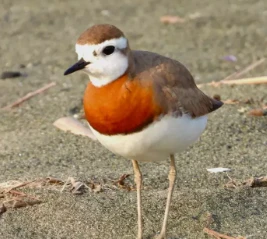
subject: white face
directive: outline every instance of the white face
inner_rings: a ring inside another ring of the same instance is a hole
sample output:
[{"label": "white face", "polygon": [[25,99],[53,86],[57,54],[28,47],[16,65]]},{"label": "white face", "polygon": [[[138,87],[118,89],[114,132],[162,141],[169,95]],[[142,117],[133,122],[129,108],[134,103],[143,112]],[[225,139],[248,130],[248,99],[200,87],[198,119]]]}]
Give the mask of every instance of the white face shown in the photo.
[{"label": "white face", "polygon": [[76,44],[76,51],[79,61],[82,57],[86,62],[90,62],[90,64],[86,65],[83,71],[87,73],[91,81],[95,86],[100,87],[105,85],[113,81],[119,77],[124,74],[128,67],[128,59],[126,55],[121,52],[121,50],[127,48],[127,39],[121,36],[120,38],[108,40],[96,45],[82,45]]}]

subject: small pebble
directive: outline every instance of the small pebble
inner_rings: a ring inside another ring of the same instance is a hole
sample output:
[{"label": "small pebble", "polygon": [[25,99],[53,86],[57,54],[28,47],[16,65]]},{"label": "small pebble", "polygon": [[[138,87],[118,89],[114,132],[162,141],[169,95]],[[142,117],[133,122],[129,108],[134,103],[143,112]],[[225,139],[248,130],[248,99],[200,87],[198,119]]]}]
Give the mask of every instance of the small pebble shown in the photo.
[{"label": "small pebble", "polygon": [[1,74],[1,79],[2,79],[14,78],[19,77],[23,75],[19,72],[13,71],[6,71]]},{"label": "small pebble", "polygon": [[236,56],[232,55],[229,55],[222,58],[226,61],[235,62],[237,61],[237,60]]},{"label": "small pebble", "polygon": [[101,13],[103,16],[110,16],[110,12],[107,10],[102,10]]},{"label": "small pebble", "polygon": [[81,107],[80,106],[76,106],[72,108],[69,110],[70,115],[71,114],[74,115],[80,113],[81,109]]},{"label": "small pebble", "polygon": [[214,99],[220,101],[221,100],[221,96],[217,94],[216,93],[213,97]]}]

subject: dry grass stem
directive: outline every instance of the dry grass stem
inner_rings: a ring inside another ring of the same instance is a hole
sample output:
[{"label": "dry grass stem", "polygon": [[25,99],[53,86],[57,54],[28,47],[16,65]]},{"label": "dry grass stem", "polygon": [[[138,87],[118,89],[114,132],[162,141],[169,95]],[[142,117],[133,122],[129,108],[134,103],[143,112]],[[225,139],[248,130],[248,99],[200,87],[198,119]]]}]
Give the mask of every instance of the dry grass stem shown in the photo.
[{"label": "dry grass stem", "polygon": [[3,110],[7,110],[18,106],[24,102],[37,95],[44,92],[45,91],[52,87],[56,85],[56,83],[55,82],[51,82],[51,83],[41,88],[29,93],[23,97],[21,98],[20,98],[11,104],[6,106],[1,109]]},{"label": "dry grass stem", "polygon": [[231,74],[222,80],[220,81],[225,81],[239,78],[240,77],[252,70],[256,68],[258,66],[262,64],[265,60],[265,58],[263,58],[249,65],[240,71],[235,72]]}]

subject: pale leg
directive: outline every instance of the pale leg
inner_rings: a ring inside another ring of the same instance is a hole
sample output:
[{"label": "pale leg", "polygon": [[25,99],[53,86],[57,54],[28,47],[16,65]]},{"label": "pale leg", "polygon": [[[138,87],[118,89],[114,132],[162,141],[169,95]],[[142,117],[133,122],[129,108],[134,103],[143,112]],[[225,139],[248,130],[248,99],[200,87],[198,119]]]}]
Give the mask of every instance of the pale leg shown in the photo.
[{"label": "pale leg", "polygon": [[171,154],[170,157],[170,169],[168,177],[169,179],[169,189],[168,193],[166,206],[164,218],[161,232],[157,239],[166,239],[166,232],[168,216],[171,202],[172,195],[174,187],[176,176],[176,169],[174,155]]},{"label": "pale leg", "polygon": [[142,239],[143,237],[143,228],[142,221],[141,204],[141,193],[142,179],[142,175],[137,161],[136,160],[132,160],[133,167],[134,171],[134,179],[136,184],[137,190],[137,202],[138,220],[138,234],[137,239]]}]

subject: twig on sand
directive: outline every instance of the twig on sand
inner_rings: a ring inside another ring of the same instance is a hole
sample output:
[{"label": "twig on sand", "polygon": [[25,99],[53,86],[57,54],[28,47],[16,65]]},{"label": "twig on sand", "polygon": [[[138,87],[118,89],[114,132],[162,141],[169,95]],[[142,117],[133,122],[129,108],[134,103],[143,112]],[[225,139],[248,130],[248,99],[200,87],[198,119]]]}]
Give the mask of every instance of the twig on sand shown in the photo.
[{"label": "twig on sand", "polygon": [[248,112],[248,115],[255,116],[267,116],[267,106],[263,106],[262,108],[253,109]]},{"label": "twig on sand", "polygon": [[125,180],[131,175],[129,174],[124,174],[122,175],[121,175],[119,179],[115,181],[114,180],[114,184],[116,184],[119,188],[126,189],[128,191],[132,191],[136,189],[130,185],[126,183],[125,184]]},{"label": "twig on sand", "polygon": [[251,78],[237,79],[247,73],[258,66],[262,64],[265,60],[265,58],[263,58],[251,64],[240,71],[235,72],[231,74],[223,79],[217,82],[213,81],[209,83],[198,84],[197,86],[200,88],[205,85],[216,86],[218,86],[222,84],[231,85],[235,85],[254,84],[267,84],[267,76],[257,77]]},{"label": "twig on sand", "polygon": [[221,84],[233,85],[237,85],[254,84],[267,84],[267,76],[263,76],[259,77],[247,78],[242,79],[238,79],[232,80],[222,81]]},{"label": "twig on sand", "polygon": [[20,98],[11,104],[8,105],[2,108],[2,110],[7,110],[18,106],[24,102],[38,94],[42,93],[52,87],[56,85],[55,81],[50,83],[41,88],[34,91],[30,92],[26,95],[24,97]]},{"label": "twig on sand", "polygon": [[[233,237],[223,234],[220,233],[213,230],[209,228],[212,223],[214,222],[213,215],[209,212],[208,211],[207,218],[207,223],[203,230],[204,233],[206,233],[211,236],[215,237],[217,239],[247,239],[244,237],[239,236],[237,237]],[[228,175],[227,176],[230,178]]]},{"label": "twig on sand", "polygon": [[240,77],[252,70],[263,63],[265,60],[265,58],[263,58],[249,65],[240,71],[235,72],[226,77],[222,80],[220,81],[225,81],[239,78]]},{"label": "twig on sand", "polygon": [[167,24],[182,23],[183,23],[187,20],[184,18],[182,18],[178,16],[174,16],[168,15],[167,16],[163,16],[160,18],[160,22]]},{"label": "twig on sand", "polygon": [[25,182],[8,189],[1,192],[3,194],[1,194],[6,200],[2,202],[2,206],[0,206],[0,215],[7,211],[7,208],[19,208],[33,205],[42,203],[42,201],[36,197],[33,196],[20,191],[18,191],[12,188],[17,188],[25,186],[31,183],[32,182]]},{"label": "twig on sand", "polygon": [[239,236],[237,237],[233,237],[223,234],[217,232],[213,230],[206,227],[203,230],[204,233],[206,233],[211,236],[215,237],[217,239],[247,239],[244,237]]},{"label": "twig on sand", "polygon": [[7,189],[6,188],[5,193],[7,193],[11,191],[12,190],[20,188],[28,185],[29,184],[30,184],[36,181],[37,180],[31,180],[33,181],[28,181],[20,183],[16,185],[8,187],[9,186],[8,183],[6,187]]},{"label": "twig on sand", "polygon": [[217,82],[213,81],[209,83],[200,84],[196,85],[200,88],[205,85],[215,86],[224,85],[243,85],[260,84],[267,84],[267,76],[262,76],[260,77],[247,78],[241,79],[225,80]]},{"label": "twig on sand", "polygon": [[223,103],[226,104],[231,105],[235,104],[239,104],[241,102],[239,100],[235,99],[226,99],[228,100],[224,100]]},{"label": "twig on sand", "polygon": [[255,177],[253,177],[241,182],[233,179],[231,178],[227,175],[229,177],[230,181],[225,184],[224,187],[229,189],[234,188],[234,189],[238,187],[249,187],[253,188],[258,187],[267,187],[267,176]]},{"label": "twig on sand", "polygon": [[253,187],[267,187],[267,176],[264,176],[260,177],[253,177],[249,179],[248,178],[245,182],[241,183],[246,186]]},{"label": "twig on sand", "polygon": [[28,198],[32,200],[40,201],[39,199],[33,196],[27,194],[23,192],[15,190],[10,190],[9,193],[14,196],[20,197],[24,197]]},{"label": "twig on sand", "polygon": [[3,201],[3,205],[7,208],[18,208],[30,206],[34,206],[33,205],[42,203],[42,201],[38,199],[36,200],[34,199],[26,200],[21,197],[13,197],[13,198],[4,202]]}]

